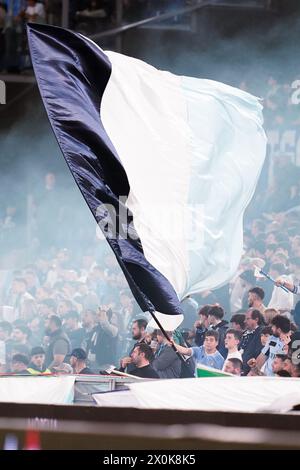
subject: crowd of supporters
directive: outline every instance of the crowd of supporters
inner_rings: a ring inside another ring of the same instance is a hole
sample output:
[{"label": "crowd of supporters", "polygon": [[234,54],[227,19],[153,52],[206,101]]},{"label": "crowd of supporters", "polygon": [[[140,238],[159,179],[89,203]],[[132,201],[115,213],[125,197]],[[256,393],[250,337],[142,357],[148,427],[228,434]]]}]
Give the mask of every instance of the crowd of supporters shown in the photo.
[{"label": "crowd of supporters", "polygon": [[[185,315],[184,322],[176,332],[169,332],[171,343],[158,331],[148,331],[146,327],[149,317],[140,311],[113,256],[109,251],[105,241],[97,238],[92,220],[79,218],[88,211],[80,208],[70,211],[68,200],[75,201],[75,195],[68,195],[68,187],[60,187],[54,174],[49,172],[45,177],[44,186],[33,188],[26,204],[18,198],[18,203],[1,204],[0,227],[0,256],[1,260],[0,281],[0,361],[3,372],[17,373],[24,370],[59,371],[63,373],[86,370],[96,372],[112,364],[125,372],[163,377],[178,377],[183,375],[182,363],[172,348],[172,340],[188,359],[188,368],[193,372],[196,362],[236,374],[273,374],[299,376],[297,346],[300,324],[299,306],[297,294],[287,292],[259,274],[257,266],[275,279],[279,277],[292,286],[300,284],[299,170],[290,155],[279,153],[268,158],[255,194],[244,221],[244,253],[235,277],[228,285],[213,291],[206,291],[185,299],[182,304]],[[281,116],[290,121],[294,112],[291,101],[292,89],[270,77],[265,84],[265,100],[266,126],[277,126]],[[6,200],[7,193],[3,187],[2,201]],[[28,253],[25,232],[31,245]],[[10,266],[19,266],[16,271]],[[248,88],[244,82],[241,87]]]},{"label": "crowd of supporters", "polygon": [[[106,241],[88,237],[89,246],[76,244],[68,247],[60,248],[61,239],[57,214],[62,207],[56,196],[55,175],[46,174],[44,195],[36,212],[35,228],[36,250],[32,252],[30,262],[22,261],[22,250],[18,252],[20,269],[0,269],[0,361],[2,373],[98,373],[111,365],[130,374],[146,377],[174,378],[184,376],[186,367],[192,375],[197,363],[239,375],[274,375],[298,377],[300,373],[298,347],[300,335],[300,305],[297,295],[276,285],[258,272],[260,267],[274,279],[280,278],[288,287],[300,284],[300,225],[297,206],[285,212],[262,213],[260,218],[246,219],[244,230],[244,253],[235,277],[228,285],[213,291],[206,291],[185,299],[181,304],[186,316],[178,331],[168,332],[169,340],[159,331],[146,329],[150,317],[139,309],[113,256],[106,248]],[[3,214],[0,231],[15,242],[21,234],[18,230],[18,220],[13,218],[15,211],[11,206]],[[184,366],[174,350],[173,345],[189,360]],[[53,231],[52,245],[47,237],[47,246],[42,243],[47,232]],[[48,217],[38,216],[39,210]]]}]

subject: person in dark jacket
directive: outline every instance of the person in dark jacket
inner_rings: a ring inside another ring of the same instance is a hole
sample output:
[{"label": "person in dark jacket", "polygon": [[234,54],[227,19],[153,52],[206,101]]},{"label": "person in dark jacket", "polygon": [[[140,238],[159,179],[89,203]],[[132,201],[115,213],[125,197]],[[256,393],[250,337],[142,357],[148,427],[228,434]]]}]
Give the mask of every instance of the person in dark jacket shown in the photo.
[{"label": "person in dark jacket", "polygon": [[199,347],[203,345],[205,337],[205,333],[208,331],[209,323],[209,312],[212,306],[210,305],[205,305],[199,310],[198,314],[199,318],[195,323],[194,325],[195,329],[195,345]]},{"label": "person in dark jacket", "polygon": [[87,355],[85,351],[81,348],[75,348],[71,353],[70,361],[70,365],[71,365],[75,374],[94,374],[94,372],[86,365]]},{"label": "person in dark jacket", "polygon": [[217,349],[225,359],[227,355],[227,350],[225,346],[225,338],[226,332],[229,326],[227,321],[223,320],[224,314],[224,309],[219,305],[214,305],[210,308],[209,313],[208,319],[210,326],[209,328],[213,330],[218,332],[219,338]]},{"label": "person in dark jacket", "polygon": [[147,320],[143,318],[139,318],[132,322],[132,338],[135,342],[130,351],[128,355],[120,360],[120,366],[122,366],[118,369],[122,372],[126,372],[131,375],[131,372],[135,367],[132,361],[131,354],[136,346],[142,343],[146,343],[145,336],[146,336]]},{"label": "person in dark jacket", "polygon": [[108,364],[116,364],[116,353],[119,329],[118,329],[116,317],[114,313],[111,309],[106,310],[99,307],[96,318],[97,320],[97,325],[90,334],[90,338],[87,345],[88,360],[92,368],[96,370],[99,367]]},{"label": "person in dark jacket", "polygon": [[133,365],[134,363],[135,367],[131,372],[131,375],[134,375],[138,377],[145,378],[154,378],[158,379],[160,377],[157,373],[153,368],[150,363],[153,359],[153,353],[151,347],[145,343],[141,343],[134,348],[131,354]]},{"label": "person in dark jacket", "polygon": [[64,321],[64,329],[71,343],[72,350],[74,349],[81,348],[83,344],[85,337],[85,329],[79,326],[80,316],[78,312],[73,310],[66,314]]},{"label": "person in dark jacket", "polygon": [[264,328],[264,319],[262,314],[259,310],[251,309],[246,312],[245,322],[246,328],[247,328],[242,337],[240,345],[240,350],[242,354],[243,362],[242,374],[246,375],[250,372],[250,368],[247,362],[251,359],[256,359],[261,352],[262,348],[261,337],[262,331]]},{"label": "person in dark jacket", "polygon": [[51,315],[46,321],[46,327],[45,332],[49,339],[49,344],[46,351],[46,359],[45,363],[47,368],[51,369],[54,367],[58,367],[64,362],[66,357],[71,351],[71,347],[69,339],[62,329],[62,322],[60,318],[55,315]]},{"label": "person in dark jacket", "polygon": [[[152,367],[158,374],[160,378],[179,378],[181,373],[181,361],[174,350],[169,344],[169,341],[165,337],[161,331],[162,330],[157,330],[157,336],[158,348],[155,354],[155,357],[152,363]],[[172,338],[172,332],[166,332],[169,337]]]}]

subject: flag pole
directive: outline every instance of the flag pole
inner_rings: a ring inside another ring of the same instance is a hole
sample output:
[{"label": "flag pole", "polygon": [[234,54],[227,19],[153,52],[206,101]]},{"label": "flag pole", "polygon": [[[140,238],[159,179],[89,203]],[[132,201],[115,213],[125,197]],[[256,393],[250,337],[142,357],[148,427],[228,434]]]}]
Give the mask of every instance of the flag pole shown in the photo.
[{"label": "flag pole", "polygon": [[259,272],[260,273],[269,280],[275,285],[278,287],[282,288],[284,291],[288,293],[291,292],[289,289],[282,285],[277,285],[275,280],[268,274],[262,270],[262,269],[256,266],[256,268],[258,268]]},{"label": "flag pole", "polygon": [[182,363],[186,364],[186,360],[184,358],[179,352],[176,348],[176,347],[173,343],[169,337],[167,333],[156,316],[154,311],[149,310],[150,313],[157,324],[159,328],[165,337],[171,344],[171,346],[174,351],[181,361]]}]

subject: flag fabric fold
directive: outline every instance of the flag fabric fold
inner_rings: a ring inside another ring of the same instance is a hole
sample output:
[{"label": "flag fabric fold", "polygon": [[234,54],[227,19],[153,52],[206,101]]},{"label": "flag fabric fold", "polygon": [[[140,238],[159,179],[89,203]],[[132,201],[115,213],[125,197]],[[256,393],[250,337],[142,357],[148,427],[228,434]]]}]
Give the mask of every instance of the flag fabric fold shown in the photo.
[{"label": "flag fabric fold", "polygon": [[264,161],[266,140],[262,125],[262,107],[257,98],[240,90],[214,81],[178,76],[155,68],[139,60],[112,52],[104,52],[93,42],[81,35],[64,29],[46,25],[30,24],[28,28],[29,45],[36,78],[49,119],[64,157],[75,180],[97,222],[104,231],[107,239],[125,275],[132,292],[143,311],[157,312],[167,330],[175,328],[182,320],[180,301],[189,294],[221,286],[235,274],[242,251],[242,224],[244,211],[252,196]]}]

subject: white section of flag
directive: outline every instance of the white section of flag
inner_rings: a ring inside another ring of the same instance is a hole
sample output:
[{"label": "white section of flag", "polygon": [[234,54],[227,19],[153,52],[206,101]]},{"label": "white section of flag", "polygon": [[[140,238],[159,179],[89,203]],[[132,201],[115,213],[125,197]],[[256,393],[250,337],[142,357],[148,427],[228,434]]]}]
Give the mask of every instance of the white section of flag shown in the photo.
[{"label": "white section of flag", "polygon": [[217,287],[230,280],[237,268],[242,252],[242,225],[243,213],[253,194],[265,158],[266,138],[262,126],[262,107],[256,97],[237,89],[214,81],[175,76],[168,72],[158,70],[142,61],[112,52],[106,52],[112,65],[112,73],[102,99],[101,108],[101,118],[106,131],[117,151],[128,177],[130,188],[127,204],[133,214],[135,226],[148,261],[168,279],[181,299],[189,294]]}]

